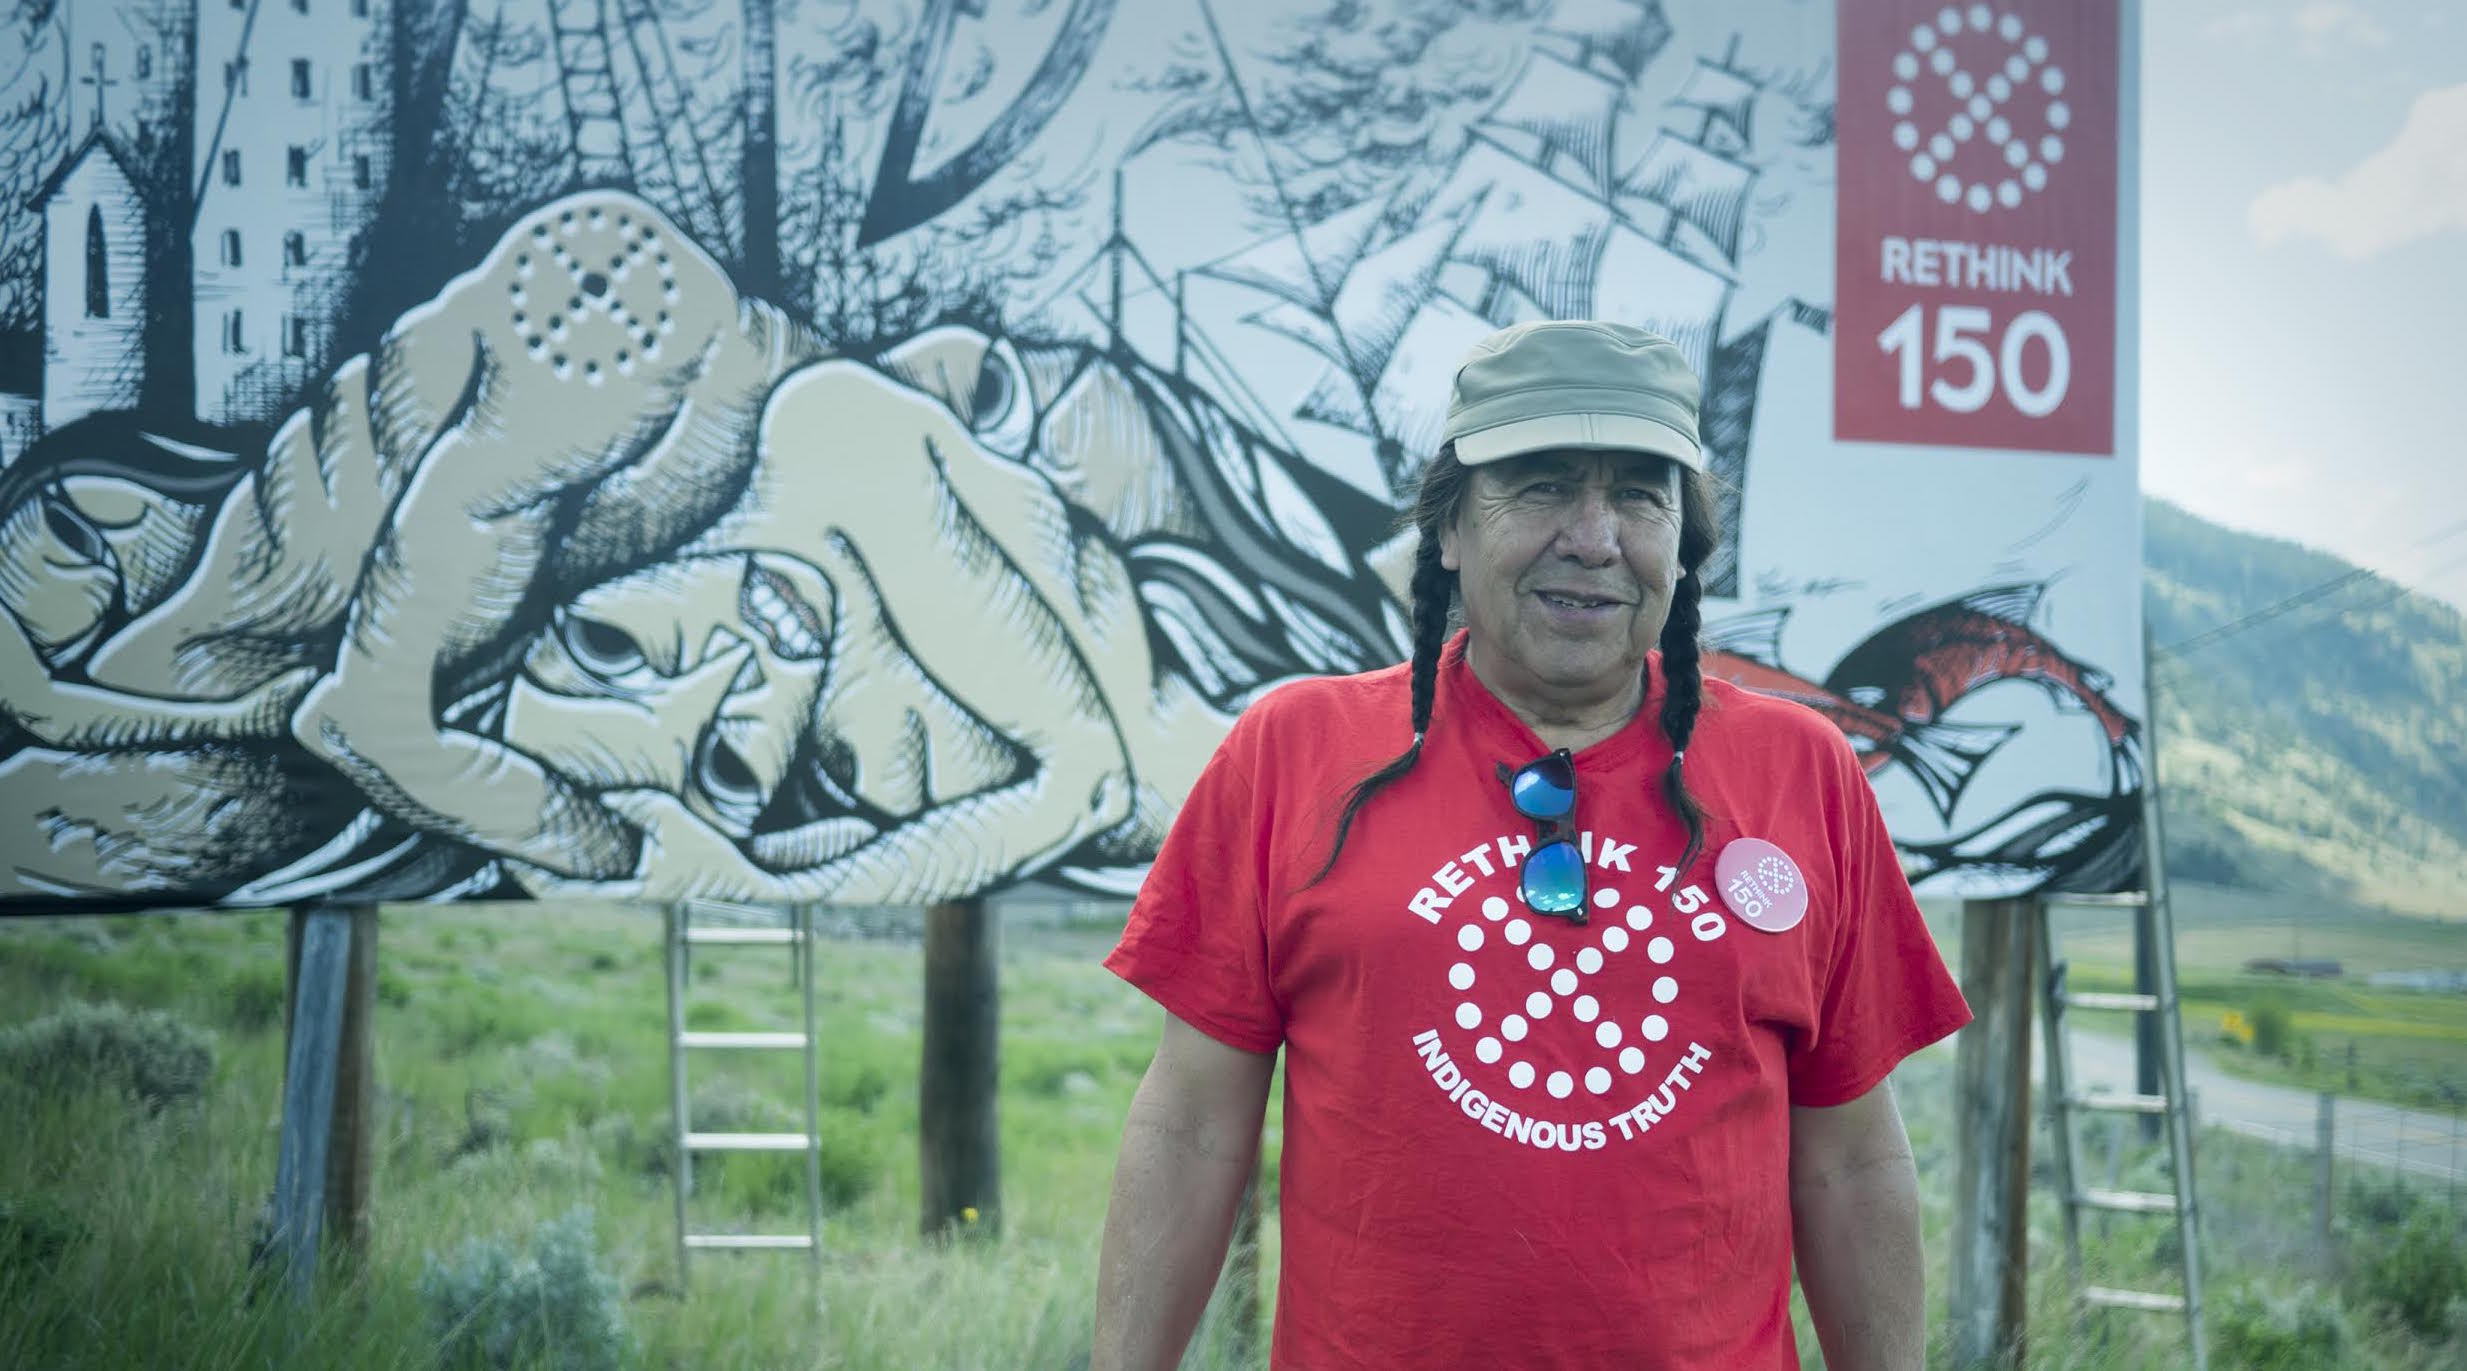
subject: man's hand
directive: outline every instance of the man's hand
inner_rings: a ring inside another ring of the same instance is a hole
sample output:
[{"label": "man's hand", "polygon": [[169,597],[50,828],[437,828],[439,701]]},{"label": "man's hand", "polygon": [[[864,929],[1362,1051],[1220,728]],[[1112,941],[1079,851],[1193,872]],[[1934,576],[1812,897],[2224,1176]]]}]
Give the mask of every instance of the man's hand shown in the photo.
[{"label": "man's hand", "polygon": [[1100,1265],[1092,1371],[1168,1371],[1177,1365],[1216,1282],[1243,1187],[1254,1170],[1274,1056],[1231,1048],[1168,1013],[1159,1050],[1135,1097],[1127,1119],[1106,1221]]},{"label": "man's hand", "polygon": [[1794,1108],[1791,1112],[1790,1184],[1798,1276],[1830,1371],[1919,1371],[1923,1361],[1925,1308],[1916,1175],[1907,1137],[1887,1081],[1857,1099],[1833,1108]]}]

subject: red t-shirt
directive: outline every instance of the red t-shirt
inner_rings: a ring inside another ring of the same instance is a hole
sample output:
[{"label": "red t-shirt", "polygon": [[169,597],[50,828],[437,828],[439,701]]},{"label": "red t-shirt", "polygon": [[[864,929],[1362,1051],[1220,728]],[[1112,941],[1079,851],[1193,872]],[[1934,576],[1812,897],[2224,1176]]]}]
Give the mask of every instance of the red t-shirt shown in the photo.
[{"label": "red t-shirt", "polygon": [[[1586,925],[1527,912],[1514,869],[1535,836],[1496,775],[1548,750],[1463,664],[1461,634],[1444,653],[1430,734],[1418,766],[1361,810],[1334,871],[1313,886],[1345,794],[1411,738],[1405,668],[1286,685],[1246,710],[1196,785],[1151,871],[1108,966],[1198,1029],[1236,1048],[1287,1054],[1280,1184],[1281,1266],[1272,1365],[1281,1368],[1794,1368],[1788,1109],[1843,1104],[1867,1092],[1903,1057],[1966,1023],[1969,1012],[1925,929],[1864,776],[1842,736],[1814,712],[1710,680],[1688,758],[1687,782],[1709,815],[1703,857],[1675,873],[1686,831],[1659,788],[1670,754],[1652,698],[1635,725],[1577,754],[1578,810],[1593,897]],[[1778,935],[1753,929],[1715,893],[1715,857],[1741,836],[1769,839],[1795,861],[1811,898],[1805,920]]]}]

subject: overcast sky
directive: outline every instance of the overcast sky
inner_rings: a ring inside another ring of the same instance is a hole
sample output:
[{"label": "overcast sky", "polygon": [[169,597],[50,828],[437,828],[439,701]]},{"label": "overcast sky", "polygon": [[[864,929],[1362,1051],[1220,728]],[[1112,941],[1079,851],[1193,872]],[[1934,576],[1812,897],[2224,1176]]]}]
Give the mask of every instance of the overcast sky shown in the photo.
[{"label": "overcast sky", "polygon": [[2143,208],[2144,487],[2213,521],[2314,545],[2467,609],[2467,7],[2450,0],[2144,0]]}]

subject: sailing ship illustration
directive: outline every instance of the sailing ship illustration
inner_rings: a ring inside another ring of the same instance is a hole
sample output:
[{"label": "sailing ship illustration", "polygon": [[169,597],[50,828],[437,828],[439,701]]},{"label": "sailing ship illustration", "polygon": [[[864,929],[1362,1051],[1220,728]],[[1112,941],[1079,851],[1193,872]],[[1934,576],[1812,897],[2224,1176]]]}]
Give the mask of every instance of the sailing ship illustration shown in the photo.
[{"label": "sailing ship illustration", "polygon": [[1778,316],[1823,333],[1830,311],[1793,300],[1739,329],[1727,330],[1757,168],[1751,161],[1767,87],[1736,65],[1737,39],[1720,59],[1697,56],[1669,104],[1681,126],[1659,128],[1636,154],[1619,143],[1639,77],[1668,48],[1673,31],[1657,2],[1574,7],[1544,23],[1524,69],[1469,131],[1463,148],[1441,175],[1240,250],[1199,269],[1273,297],[1243,320],[1309,347],[1325,367],[1293,413],[1370,438],[1391,488],[1401,488],[1438,443],[1444,391],[1454,362],[1493,329],[1536,318],[1598,317],[1644,327],[1677,343],[1705,383],[1703,442],[1724,492],[1725,539],[1706,569],[1710,594],[1737,596],[1741,501],[1768,333]]}]

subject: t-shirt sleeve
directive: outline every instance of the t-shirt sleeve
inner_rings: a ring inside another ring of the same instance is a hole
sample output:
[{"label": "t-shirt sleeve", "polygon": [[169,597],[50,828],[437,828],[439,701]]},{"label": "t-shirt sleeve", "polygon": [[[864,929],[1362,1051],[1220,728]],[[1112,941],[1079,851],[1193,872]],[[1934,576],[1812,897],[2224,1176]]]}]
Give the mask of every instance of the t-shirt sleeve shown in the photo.
[{"label": "t-shirt sleeve", "polygon": [[1831,818],[1841,829],[1836,854],[1839,901],[1828,965],[1823,968],[1817,1028],[1790,1062],[1790,1093],[1793,1106],[1830,1107],[1854,1101],[1880,1082],[1906,1057],[1969,1023],[1971,1013],[1927,929],[1872,791],[1847,744],[1835,734],[1827,767],[1834,795]]},{"label": "t-shirt sleeve", "polygon": [[1216,1040],[1252,1052],[1273,1052],[1283,1040],[1283,1015],[1273,993],[1266,950],[1263,864],[1267,843],[1262,812],[1239,756],[1248,730],[1238,726],[1200,774],[1136,896],[1124,935],[1104,964],[1175,1015]]}]

